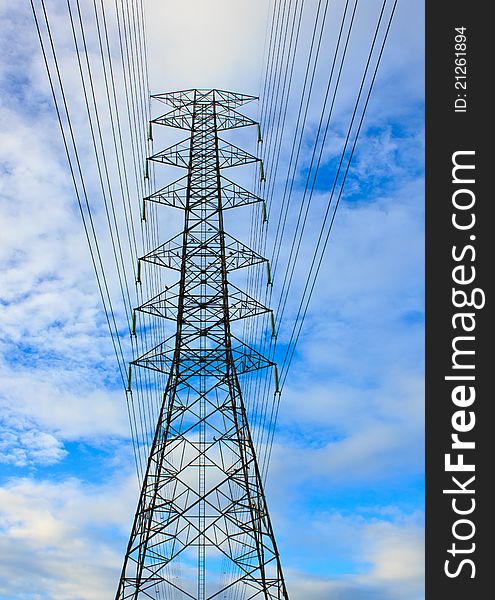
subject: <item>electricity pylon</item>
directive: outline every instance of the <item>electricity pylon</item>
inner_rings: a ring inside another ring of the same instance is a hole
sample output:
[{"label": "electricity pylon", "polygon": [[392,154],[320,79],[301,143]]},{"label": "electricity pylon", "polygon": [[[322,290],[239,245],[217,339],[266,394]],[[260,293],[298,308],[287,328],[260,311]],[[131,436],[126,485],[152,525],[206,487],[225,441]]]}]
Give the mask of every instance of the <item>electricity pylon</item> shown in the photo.
[{"label": "electricity pylon", "polygon": [[[176,321],[176,334],[134,361],[134,365],[166,373],[168,378],[118,588],[116,599],[166,598],[203,600],[227,598],[266,600],[284,600],[288,598],[238,376],[273,364],[231,334],[231,321],[268,312],[267,308],[228,282],[228,273],[266,260],[224,231],[224,210],[261,201],[261,199],[221,175],[221,170],[259,160],[254,156],[219,138],[219,131],[256,124],[234,109],[255,97],[217,90],[189,90],[153,96],[173,107],[172,111],[152,122],[190,131],[190,138],[150,157],[155,161],[188,169],[186,176],[151,195],[147,200],[184,210],[184,231],[140,259],[181,273],[173,292],[170,288],[141,305],[138,310]],[[180,560],[182,577],[172,567]]]}]

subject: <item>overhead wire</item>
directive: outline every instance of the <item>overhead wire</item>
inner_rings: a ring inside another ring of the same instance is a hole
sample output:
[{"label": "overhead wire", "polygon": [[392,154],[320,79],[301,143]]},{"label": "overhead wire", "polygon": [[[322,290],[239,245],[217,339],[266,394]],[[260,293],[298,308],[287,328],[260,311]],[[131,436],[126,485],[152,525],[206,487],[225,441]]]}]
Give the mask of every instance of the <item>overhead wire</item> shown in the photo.
[{"label": "overhead wire", "polygon": [[[79,55],[79,47],[74,26],[74,21],[69,0],[67,4],[77,58],[91,133],[104,203],[106,212],[119,281],[123,297],[125,311],[129,332],[131,334],[130,316],[133,310],[129,291],[128,282],[123,255],[122,246],[113,198],[114,198],[101,128],[101,124],[92,73],[92,68],[88,54],[85,32],[85,24],[81,13],[79,0],[76,0],[77,12],[87,70],[86,75],[83,71]],[[149,414],[150,406],[143,403],[138,403],[138,410],[141,433],[141,439],[149,446],[151,442],[151,432],[152,422]],[[93,104],[93,111],[96,121],[96,130],[98,134],[99,148],[97,148],[95,138],[95,129],[92,122],[92,117],[89,105],[87,88],[85,82],[85,76],[87,76]],[[108,192],[108,197],[102,177],[102,171],[100,167],[100,157],[103,164],[103,171],[105,175],[106,185]],[[120,265],[117,258],[116,245],[119,253]],[[124,286],[126,293],[126,299],[124,295]],[[123,189],[123,184],[121,180],[121,189]],[[113,223],[109,221],[112,216]],[[111,211],[107,208],[110,204]]]},{"label": "overhead wire", "polygon": [[[136,276],[136,266],[138,254],[135,226],[132,208],[130,202],[132,197],[127,174],[127,168],[122,136],[122,130],[115,84],[114,72],[108,34],[107,18],[104,3],[100,0],[101,19],[104,26],[100,26],[99,12],[96,0],[93,0],[94,12],[106,88],[115,150],[117,158],[118,173],[120,181],[123,207],[131,258],[131,263],[134,280]],[[105,67],[105,54],[101,38],[103,29],[105,39],[106,55],[110,77],[113,105],[115,112],[115,124],[112,115],[111,104],[109,98],[109,89],[107,71]],[[149,415],[150,411],[150,402],[148,398],[148,411],[146,429],[148,433],[152,426],[152,420]],[[133,358],[136,358],[133,336],[131,332],[131,342]],[[140,377],[137,381],[138,394],[142,388]],[[115,129],[117,129],[119,143],[117,147],[115,138]],[[119,155],[122,162],[122,169],[120,165]],[[141,439],[140,448],[144,445]],[[143,461],[147,457],[143,456]]]},{"label": "overhead wire", "polygon": [[[276,311],[279,325],[284,314],[289,292],[291,287],[305,229],[312,199],[330,122],[332,117],[349,43],[354,23],[358,1],[354,0],[354,5],[347,32],[344,48],[341,56],[340,63],[331,103],[323,135],[320,143],[320,138],[330,90],[333,82],[334,71],[344,27],[349,0],[347,0],[341,25],[324,98],[310,161],[296,223],[292,239],[281,289],[280,296]],[[319,145],[319,153],[316,166],[313,170],[313,167]],[[308,195],[310,179],[312,181],[310,190]]]},{"label": "overhead wire", "polygon": [[[280,22],[280,27],[285,29],[285,33],[276,34],[277,41],[284,49],[282,53],[278,51],[274,54],[276,63],[273,69],[280,74],[273,78],[271,86],[275,89],[271,94],[271,99],[267,118],[268,122],[267,131],[270,131],[270,124],[279,104],[283,105],[279,99],[286,91],[287,78],[292,54],[294,59],[297,44],[294,45],[294,34],[297,16],[297,41],[300,28],[303,2],[300,3],[299,16],[297,12],[298,4],[296,0],[291,21],[291,2],[288,7],[287,16],[282,18]],[[266,218],[256,219],[257,225],[249,243],[259,254],[264,255],[264,241],[266,237]],[[248,281],[247,291],[252,296],[256,298],[261,296],[264,266],[260,265],[252,270],[251,277]],[[246,387],[246,395],[252,398],[253,414],[253,423],[256,424],[260,417],[260,413],[263,409],[259,401],[259,396],[255,392],[258,375],[251,378]],[[267,320],[261,316],[255,323],[251,323],[245,329],[244,335],[251,347],[257,340],[260,323]],[[267,133],[269,144],[262,145],[262,160],[266,161],[267,168],[271,170],[271,164],[269,164],[271,148],[271,138]],[[276,154],[277,143],[280,148],[282,137],[280,127],[280,117],[277,123],[274,148]],[[265,203],[269,198],[260,191],[262,182],[258,182],[258,195],[265,195]],[[290,37],[289,44],[285,43],[290,30]],[[281,90],[280,81],[284,82]],[[264,119],[261,114],[260,119]]]},{"label": "overhead wire", "polygon": [[[140,46],[137,40],[136,12],[130,8],[129,2],[115,0],[119,46],[124,73],[124,83],[128,120],[132,142],[135,182],[139,197],[143,198],[150,194],[145,188],[146,183],[145,170],[153,172],[153,165],[145,169],[147,153],[144,141],[146,137],[146,125],[149,121],[149,113],[143,115],[143,111],[149,110],[149,102],[140,99],[149,85],[143,66],[147,61],[137,59],[135,50]],[[141,445],[143,460],[147,460],[150,438],[156,422],[160,401],[160,378],[155,372],[151,373],[145,369],[135,369],[136,390],[135,394],[138,406],[146,401],[151,418],[150,418],[148,442]],[[163,326],[156,324],[150,315],[137,311],[136,317],[139,333],[135,338],[140,349],[136,358],[159,343],[165,337],[162,333],[160,341],[158,332],[163,330]],[[136,282],[136,291],[140,304],[154,296],[160,287],[157,283],[158,277],[158,269],[149,269],[150,276],[142,277],[146,291],[143,295],[142,283]],[[158,245],[155,225],[152,239],[148,222],[141,221],[142,256]],[[155,215],[155,206],[149,208],[149,214]],[[140,31],[144,29],[144,23],[139,26]],[[146,51],[141,43],[142,52]]]},{"label": "overhead wire", "polygon": [[[90,56],[85,32],[87,16],[83,15],[79,1],[67,0],[67,8],[84,103],[95,160],[95,165],[108,226],[109,239],[114,257],[115,271],[128,330],[133,310],[129,285],[128,267],[135,274],[137,250],[133,211],[130,201],[132,194],[129,187],[124,142],[115,83],[115,75],[108,34],[108,25],[103,0],[92,2],[94,22],[99,52],[94,53],[100,62],[112,142],[112,168],[108,160],[106,141],[102,132],[103,105],[99,100],[93,74],[96,64]],[[144,119],[139,116],[149,103],[147,96],[138,107],[136,97],[143,96],[147,82],[144,37],[144,24],[137,21],[143,14],[142,1],[138,6],[120,3],[120,8],[116,0],[122,57],[132,44],[134,54],[139,53],[138,66],[134,66],[135,59],[127,55],[128,61],[123,60],[124,84],[129,109],[131,144],[135,162],[146,158],[146,149],[139,141],[149,119],[149,113]],[[127,395],[134,449],[142,456],[137,462],[138,473],[142,473],[142,464],[146,459],[149,442],[160,400],[156,391],[162,387],[157,376],[153,373],[154,383],[147,372],[134,377],[137,399]],[[126,360],[122,345],[124,340],[118,322],[100,243],[89,197],[85,186],[84,208],[82,215],[86,219],[88,243],[92,254],[111,333],[123,386],[126,391]],[[64,141],[71,141],[72,151],[67,143],[67,157],[73,161],[74,185],[86,185],[78,150],[77,134],[73,130],[68,99],[65,90],[47,10],[43,0],[40,8],[44,17],[46,33],[52,49],[52,68],[45,50],[45,66],[53,88],[52,95],[59,111],[61,129],[65,136],[62,108],[70,128]],[[153,221],[152,243],[145,242],[144,252],[157,245],[157,222]],[[157,328],[143,322],[142,327],[146,336],[152,335],[156,341]],[[36,6],[33,1],[32,8],[39,33],[40,43],[44,43]],[[121,18],[129,19],[129,12],[126,17],[119,8],[130,11],[133,24],[124,24]],[[122,223],[114,202],[115,198],[121,198]],[[145,194],[135,167],[136,185]],[[132,334],[130,343],[134,360],[136,348]],[[63,97],[58,101],[55,81]],[[142,239],[149,240],[148,225]],[[76,179],[75,158],[79,161]],[[126,251],[130,253],[130,264],[125,255]],[[133,37],[133,42],[128,41],[129,31]],[[136,291],[139,298],[141,290],[138,284]],[[155,286],[147,297],[154,296]],[[155,400],[150,396],[153,387]],[[121,234],[121,226],[125,221],[125,227]],[[143,404],[143,397],[147,397],[147,403]],[[114,167],[118,173],[109,172]],[[122,26],[126,30],[122,36]],[[126,239],[125,245],[121,235]]]},{"label": "overhead wire", "polygon": [[[267,407],[260,425],[260,446],[262,447],[261,468],[264,472],[268,446],[265,441],[269,443],[271,426],[278,406],[279,394],[274,394],[270,412],[268,417],[268,407],[269,387],[265,383],[264,389],[260,392]],[[333,79],[335,63],[339,54],[341,38],[346,20],[349,0],[345,4],[331,64],[326,93],[320,113],[320,123],[313,144],[313,152],[308,171],[308,180],[311,173],[314,155],[318,146],[321,125],[325,111],[328,93]],[[317,64],[317,60],[315,60],[311,77],[308,96],[294,167],[293,175],[287,196],[287,206],[291,196],[302,139],[302,135],[306,121]],[[274,325],[275,330],[280,329],[285,308],[279,304],[275,310]],[[352,29],[357,4],[357,0],[355,0],[353,13],[348,28],[346,44],[343,51],[341,64],[343,64],[347,49],[347,45]],[[274,359],[278,340],[270,340],[268,355],[270,359]],[[306,189],[299,209],[299,215],[294,235],[297,234],[300,216],[304,206],[304,201],[306,194]],[[319,54],[322,36],[324,29],[322,25],[317,47],[317,54]],[[287,273],[286,269],[280,297],[282,298],[284,293]],[[293,251],[292,246],[287,263],[287,269],[289,268]],[[339,78],[335,86],[335,94],[338,88]],[[280,236],[278,244],[282,244],[282,236]],[[297,138],[297,128],[294,143]],[[266,347],[266,337],[263,343]],[[326,18],[326,9],[324,15]],[[307,207],[309,208],[309,201]]]},{"label": "overhead wire", "polygon": [[[386,3],[383,4],[372,45],[351,120],[346,141],[330,198],[325,214],[317,244],[317,250],[321,246],[319,258],[316,249],[310,268],[308,277],[301,300],[288,347],[283,362],[280,389],[280,393],[283,390],[301,332],[322,263],[331,232],[334,225],[336,213],[343,193],[345,184],[359,136],[366,113],[385,45],[398,1],[396,0],[393,5],[382,41],[381,46],[360,118],[359,123],[347,161],[347,165],[340,186],[340,190],[332,214],[330,224],[325,234],[325,228],[332,199],[345,154],[345,150],[349,139],[368,71]],[[269,440],[267,462],[269,462],[272,448],[274,427],[272,426]],[[280,394],[274,419],[276,421],[280,399]]]},{"label": "overhead wire", "polygon": [[[298,114],[291,155],[292,160],[299,129],[301,133],[299,141],[301,145],[303,131],[311,96],[322,39],[325,26],[329,2],[326,0],[322,11],[322,0],[318,0],[317,8],[312,29],[311,41],[307,57],[305,74],[299,106]],[[255,417],[256,444],[259,448],[260,455],[263,455],[265,449],[261,445],[261,440],[263,433],[263,423],[265,422],[268,409],[268,397],[260,393],[262,378],[260,373],[254,377],[254,392],[259,408]],[[265,304],[271,305],[273,286],[267,285],[264,292]],[[253,330],[253,341],[260,335],[260,327],[258,323]],[[258,277],[256,293],[262,294],[262,278]],[[267,378],[265,375],[265,388],[269,388],[271,384],[271,373]],[[300,126],[305,97],[306,95],[306,106],[303,124]],[[261,331],[266,331],[267,323],[265,318],[261,325]],[[284,203],[288,203],[288,196],[284,196],[281,205],[281,214]],[[267,235],[266,231],[265,236],[265,244],[260,252],[265,252]],[[273,260],[271,260],[273,278],[275,272]],[[263,343],[262,354],[266,349],[267,344]],[[269,198],[271,212],[272,206],[272,198]],[[274,341],[270,337],[270,349]],[[260,456],[260,463],[264,458]],[[289,161],[289,174],[291,163]]]},{"label": "overhead wire", "polygon": [[[54,106],[61,134],[72,182],[95,275],[98,289],[117,362],[118,369],[122,386],[126,386],[125,371],[126,360],[123,352],[120,333],[116,321],[115,313],[104,268],[101,250],[91,209],[73,127],[54,42],[44,0],[40,0],[44,25],[49,44],[47,48],[41,28],[40,20],[34,0],[30,0],[34,20]],[[131,409],[128,404],[128,409],[131,428],[135,427],[135,423]],[[136,468],[139,468],[139,459],[134,442],[133,447]],[[48,55],[49,48],[54,70],[53,74]],[[67,133],[65,127],[64,120],[67,125]]]},{"label": "overhead wire", "polygon": [[[273,438],[274,424],[277,420],[279,403],[280,401],[280,394],[278,394],[276,400],[272,405],[272,414],[268,420],[271,424],[268,429],[268,434],[267,442],[263,445],[266,449],[266,458],[260,461],[264,463],[265,477],[266,475],[267,465],[270,459],[271,451],[271,447],[273,443]],[[298,339],[303,325],[304,319],[302,319],[298,324],[297,332],[291,338],[291,347],[286,351],[290,354],[289,358],[284,357],[283,364],[282,363],[280,393],[281,393],[287,377],[287,373],[293,358]],[[391,12],[389,22],[384,37],[383,37],[381,50],[375,66],[375,76],[379,65],[392,20],[395,9],[396,1]],[[374,82],[374,77],[372,83],[369,89],[366,103],[361,118],[359,129],[360,130],[368,104]],[[375,34],[372,48],[373,50],[377,36],[386,2],[384,2],[377,26],[377,31]],[[350,161],[354,152],[355,145],[357,144],[357,136],[354,141],[353,150],[348,163],[346,173],[350,166]],[[319,259],[316,275],[317,276],[323,260],[323,255],[321,255]],[[304,311],[301,309],[304,313],[305,317],[311,296],[309,298],[305,298],[306,303]],[[283,313],[281,314],[277,314],[278,320],[278,325],[280,328],[281,319],[283,319]],[[316,280],[314,279],[311,285],[311,294],[314,289]],[[321,146],[319,158],[321,161],[321,154],[324,144],[324,140]],[[342,185],[339,196],[339,202],[343,191],[343,185]],[[313,179],[313,183],[311,187],[311,195],[314,189],[314,183],[315,179]],[[358,103],[362,92],[361,86],[358,96]],[[329,231],[326,241],[327,243],[330,233]],[[347,177],[346,174],[343,182],[344,184]],[[328,118],[326,129],[327,131],[329,119]],[[302,315],[299,312],[297,319]],[[317,169],[313,177],[316,177]],[[277,343],[277,339],[275,341],[274,347]],[[308,177],[309,179],[310,172],[309,170]],[[366,67],[369,68],[368,62]],[[312,267],[310,271],[314,271]],[[370,54],[373,53],[371,49]],[[326,249],[326,242],[324,246]],[[335,219],[335,213],[333,217]]]},{"label": "overhead wire", "polygon": [[[264,91],[259,108],[261,114],[266,110],[271,110],[270,103],[266,102],[267,97],[272,96],[279,69],[276,68],[277,64],[282,62],[284,52],[280,53],[280,40],[282,39],[283,23],[289,19],[290,11],[287,6],[287,0],[281,1],[274,0],[270,17],[267,21],[265,43],[265,69],[260,81],[260,86]],[[251,211],[250,234],[250,247],[255,249],[257,240],[262,224],[260,218],[261,213],[259,207]],[[244,402],[250,415],[256,415],[257,408],[256,397],[253,402],[248,391],[252,379],[248,379],[243,387]],[[243,339],[248,340],[252,336],[248,333],[253,330],[254,325],[251,319],[245,319],[243,326]],[[233,579],[236,566],[224,564],[224,575],[225,581]],[[246,290],[248,294],[256,277],[255,268],[248,273],[246,284]],[[234,600],[239,598],[240,590],[238,585],[235,589],[229,588],[226,593],[226,598]],[[255,172],[255,177],[260,178],[260,171]],[[289,1],[289,9],[293,1]],[[268,30],[270,32],[268,44]]]},{"label": "overhead wire", "polygon": [[[358,126],[347,162],[336,203],[333,210],[329,226],[325,234],[324,228],[330,212],[331,200],[335,190],[337,178],[336,176],[317,242],[317,248],[322,244],[318,259],[315,251],[310,267],[310,272],[312,280],[309,285],[309,276],[303,292],[303,297],[307,294],[303,308],[303,302],[299,306],[296,321],[300,317],[295,338],[292,333],[289,345],[293,340],[292,346],[285,356],[282,367],[283,375],[281,383],[284,387],[288,371],[294,356],[295,348],[297,344],[315,286],[318,274],[322,264],[325,252],[334,223],[337,210],[340,203],[351,164],[367,110],[381,60],[395,12],[398,0],[394,0],[375,66]],[[364,85],[364,80],[370,64],[372,52],[370,51],[359,93],[360,98]],[[374,47],[386,2],[384,0],[372,46]],[[357,101],[346,138],[345,146],[347,146],[353,121],[357,111]],[[339,172],[343,161],[343,153],[339,165]]]}]

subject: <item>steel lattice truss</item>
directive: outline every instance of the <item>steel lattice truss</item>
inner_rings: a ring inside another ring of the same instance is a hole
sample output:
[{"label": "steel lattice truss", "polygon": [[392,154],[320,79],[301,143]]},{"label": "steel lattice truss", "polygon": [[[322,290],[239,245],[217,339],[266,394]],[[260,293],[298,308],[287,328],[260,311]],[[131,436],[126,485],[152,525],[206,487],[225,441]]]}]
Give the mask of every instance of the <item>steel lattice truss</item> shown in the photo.
[{"label": "steel lattice truss", "polygon": [[[228,283],[228,272],[266,260],[224,232],[223,210],[260,201],[258,197],[222,176],[221,169],[256,161],[256,157],[218,138],[218,131],[254,124],[251,120],[235,111],[236,107],[255,98],[216,90],[190,90],[154,96],[174,109],[153,122],[191,131],[189,138],[151,157],[155,161],[186,168],[187,176],[152,194],[147,200],[182,209],[185,215],[183,232],[146,255],[142,260],[181,272],[179,282],[142,305],[138,310],[177,322],[176,334],[141,356],[134,365],[167,373],[168,381],[128,546],[116,599],[171,598],[175,600],[226,598],[269,600],[288,599],[238,377],[242,373],[268,367],[272,364],[252,348],[232,336],[230,322],[260,314],[269,310],[244,292]],[[178,577],[172,565],[181,560],[182,577]]]}]

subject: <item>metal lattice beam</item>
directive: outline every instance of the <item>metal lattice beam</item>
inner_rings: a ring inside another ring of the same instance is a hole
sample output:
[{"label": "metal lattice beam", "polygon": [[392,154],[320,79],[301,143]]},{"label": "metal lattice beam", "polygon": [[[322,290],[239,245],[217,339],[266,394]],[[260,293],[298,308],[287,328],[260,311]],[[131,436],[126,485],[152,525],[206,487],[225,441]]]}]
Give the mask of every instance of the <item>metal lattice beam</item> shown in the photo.
[{"label": "metal lattice beam", "polygon": [[[187,176],[151,195],[148,200],[182,209],[184,213],[184,231],[146,255],[141,260],[179,271],[180,281],[136,309],[177,322],[176,334],[134,361],[135,366],[166,372],[168,379],[116,596],[117,600],[153,598],[208,600],[224,598],[229,594],[243,600],[288,600],[286,589],[238,377],[242,373],[267,367],[272,363],[231,334],[229,322],[267,312],[267,308],[228,282],[228,272],[260,262],[265,259],[224,231],[223,210],[261,200],[220,174],[220,169],[257,160],[254,156],[219,139],[218,130],[244,126],[254,123],[232,108],[255,98],[218,90],[187,90],[155,96],[173,107],[173,111],[155,120],[158,124],[191,129],[190,138],[155,155],[150,159],[187,168]],[[185,574],[180,580],[170,575],[170,565],[180,560]],[[227,560],[230,575],[223,577],[219,563]]]}]

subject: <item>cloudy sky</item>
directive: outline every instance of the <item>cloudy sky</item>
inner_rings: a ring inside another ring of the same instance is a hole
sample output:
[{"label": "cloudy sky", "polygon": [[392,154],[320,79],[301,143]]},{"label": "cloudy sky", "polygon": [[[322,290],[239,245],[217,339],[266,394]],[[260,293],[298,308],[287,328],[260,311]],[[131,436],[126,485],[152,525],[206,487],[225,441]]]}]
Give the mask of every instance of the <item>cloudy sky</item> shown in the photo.
[{"label": "cloudy sky", "polygon": [[[281,401],[267,485],[267,493],[291,600],[422,600],[423,592],[423,19],[421,2],[400,0],[330,240]],[[104,600],[114,594],[138,493],[125,399],[55,115],[30,4],[0,0],[0,262],[0,599]],[[185,0],[179,3],[146,0],[148,63],[151,93],[191,87],[215,87],[259,95],[266,56],[266,33],[273,6],[266,0]],[[281,357],[291,329],[340,150],[381,3],[377,0],[360,0],[343,81],[327,137],[291,295],[279,332]],[[56,43],[112,293],[118,297],[103,209],[98,189],[65,0],[46,1]],[[289,215],[288,233],[297,215],[337,32],[344,0],[330,2]],[[305,0],[300,42],[278,172],[271,195],[274,216],[282,193],[317,0]],[[91,22],[92,0],[80,2],[87,22],[87,42],[94,62],[99,52]],[[162,242],[180,231],[180,216],[168,214],[159,221]],[[253,152],[257,150],[255,129],[231,134],[229,139]],[[113,53],[116,39],[114,0],[105,0]],[[244,219],[232,217],[232,226],[244,240],[250,238]],[[135,210],[140,213],[139,182],[131,185]],[[253,182],[253,172],[243,175],[234,176],[247,187]],[[163,186],[175,173],[164,171],[159,176]],[[165,112],[163,105],[150,107],[154,116]],[[277,304],[277,279],[275,275],[272,304]],[[270,220],[267,248],[275,232]],[[95,68],[97,94],[103,89]],[[255,118],[257,106],[245,108]]]}]

